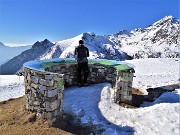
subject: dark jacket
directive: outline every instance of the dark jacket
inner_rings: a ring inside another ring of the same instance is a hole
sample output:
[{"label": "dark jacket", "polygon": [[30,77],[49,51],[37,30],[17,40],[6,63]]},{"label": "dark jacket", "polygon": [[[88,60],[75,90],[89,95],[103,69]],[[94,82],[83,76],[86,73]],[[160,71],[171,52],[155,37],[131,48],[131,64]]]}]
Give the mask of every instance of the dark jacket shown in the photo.
[{"label": "dark jacket", "polygon": [[85,62],[89,62],[88,61],[87,57],[89,57],[89,52],[88,48],[83,45],[79,45],[81,46],[77,46],[75,49],[75,57],[77,61],[77,62],[81,63]]}]

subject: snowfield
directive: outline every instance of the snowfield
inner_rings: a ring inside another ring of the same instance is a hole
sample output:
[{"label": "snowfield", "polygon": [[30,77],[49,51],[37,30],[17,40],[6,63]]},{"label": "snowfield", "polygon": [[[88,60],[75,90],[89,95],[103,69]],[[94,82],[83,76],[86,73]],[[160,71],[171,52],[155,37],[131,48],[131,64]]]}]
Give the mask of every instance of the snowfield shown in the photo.
[{"label": "snowfield", "polygon": [[24,77],[20,76],[12,75],[0,75],[0,102],[3,101],[5,101],[9,99],[17,98],[23,96],[25,92],[24,87]]},{"label": "snowfield", "polygon": [[133,80],[133,87],[141,90],[145,95],[148,94],[146,90],[148,88],[154,88],[162,86],[172,85],[175,84],[179,84],[178,78],[179,80],[180,76],[180,72],[179,74],[180,68],[180,63],[178,58],[148,58],[144,59],[140,59],[128,60],[126,62],[134,65],[135,72]]},{"label": "snowfield", "polygon": [[[180,135],[180,126],[179,128],[180,121],[180,117],[179,113],[180,109],[180,89],[176,89],[175,91],[171,92],[167,92],[163,94],[153,102],[144,102],[140,108],[133,109],[127,108],[122,107],[116,104],[111,101],[111,90],[112,92],[111,84],[107,83],[101,83],[99,84],[91,85],[87,87],[72,87],[65,89],[64,98],[64,105],[65,113],[68,113],[74,116],[76,122],[81,125],[96,125],[97,129],[103,131],[102,135],[169,135]],[[146,95],[147,93],[146,89],[151,87],[152,88],[174,84],[178,84],[179,74],[179,59],[172,59],[168,58],[164,59],[160,59],[144,59],[125,61],[135,65],[135,75],[134,79],[133,86],[142,90]],[[0,101],[7,100],[11,98],[16,98],[24,95],[23,77],[0,75]]]}]

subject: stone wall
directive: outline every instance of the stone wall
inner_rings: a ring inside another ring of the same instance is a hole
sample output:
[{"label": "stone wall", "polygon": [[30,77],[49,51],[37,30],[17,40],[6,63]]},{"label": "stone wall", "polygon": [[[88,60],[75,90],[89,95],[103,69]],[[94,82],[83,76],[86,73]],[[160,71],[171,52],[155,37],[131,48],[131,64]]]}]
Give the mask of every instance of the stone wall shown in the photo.
[{"label": "stone wall", "polygon": [[[24,66],[24,71],[25,93],[25,105],[27,110],[32,112],[36,112],[39,117],[47,119],[52,122],[56,120],[57,115],[62,116],[63,112],[63,96],[64,86],[66,87],[73,86],[77,85],[77,64],[65,64],[59,63],[61,64],[50,66],[42,70],[30,68],[29,66]],[[134,69],[132,68],[122,70],[118,70],[111,66],[102,65],[94,64],[89,64],[89,70],[88,83],[92,84],[106,82],[111,82],[113,89],[112,94],[113,92],[113,100],[117,103],[121,102],[131,104],[132,96],[132,85]],[[42,67],[42,62],[35,66]],[[33,62],[31,66],[33,66]]]},{"label": "stone wall", "polygon": [[62,115],[63,113],[63,100],[64,80],[64,75],[62,74],[54,73],[42,72],[26,68],[27,67],[24,67],[24,71],[25,93],[25,106],[27,110],[32,112],[36,112],[39,117],[47,119],[51,121],[51,122],[55,121],[57,115]]},{"label": "stone wall", "polygon": [[[117,72],[115,68],[102,66],[98,65],[89,65],[89,72],[88,79],[88,83],[92,84],[104,82],[109,82],[115,84],[116,80],[116,76]],[[64,78],[65,86],[67,87],[72,86],[76,86],[77,84],[77,64],[69,64],[71,65],[66,64],[62,64],[59,66],[60,65],[52,66],[50,67],[45,69],[46,71],[51,72],[62,74],[64,74]],[[83,77],[83,71],[82,73],[82,79]]]},{"label": "stone wall", "polygon": [[[134,70],[132,69],[118,71],[118,70],[112,67],[110,67],[99,65],[89,65],[89,71],[88,82],[91,84],[106,82],[110,82],[112,84],[113,88],[114,92],[113,90],[114,95],[113,98],[114,102],[122,102],[130,104],[132,97],[132,86],[133,76]],[[57,73],[64,74],[64,79],[65,85],[66,87],[70,86],[74,86],[77,85],[77,65],[75,64],[68,64],[70,65],[64,64],[52,66],[45,69],[47,71]]]}]

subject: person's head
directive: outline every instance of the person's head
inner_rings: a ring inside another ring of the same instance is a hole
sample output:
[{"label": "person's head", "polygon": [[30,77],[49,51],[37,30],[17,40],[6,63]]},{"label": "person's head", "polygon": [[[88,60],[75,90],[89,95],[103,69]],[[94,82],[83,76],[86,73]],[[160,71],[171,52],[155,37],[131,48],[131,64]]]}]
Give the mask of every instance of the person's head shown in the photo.
[{"label": "person's head", "polygon": [[83,45],[84,44],[83,40],[79,40],[79,45]]}]

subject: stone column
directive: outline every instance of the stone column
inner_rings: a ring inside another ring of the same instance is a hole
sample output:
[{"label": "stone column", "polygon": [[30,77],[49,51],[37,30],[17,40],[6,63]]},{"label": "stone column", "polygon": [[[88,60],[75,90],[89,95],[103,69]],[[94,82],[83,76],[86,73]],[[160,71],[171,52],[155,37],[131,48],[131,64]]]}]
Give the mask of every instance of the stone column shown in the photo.
[{"label": "stone column", "polygon": [[132,89],[133,73],[130,71],[117,71],[116,84],[115,82],[114,93],[114,102],[122,102],[124,103],[131,104],[132,96]]},{"label": "stone column", "polygon": [[58,115],[62,116],[63,112],[63,100],[64,80],[64,75],[62,74],[47,72],[42,72],[30,69],[24,67],[25,77],[24,75],[25,87],[25,106],[27,110],[32,112],[36,112],[39,117],[47,119],[52,122],[53,122],[56,120],[56,116]]}]

